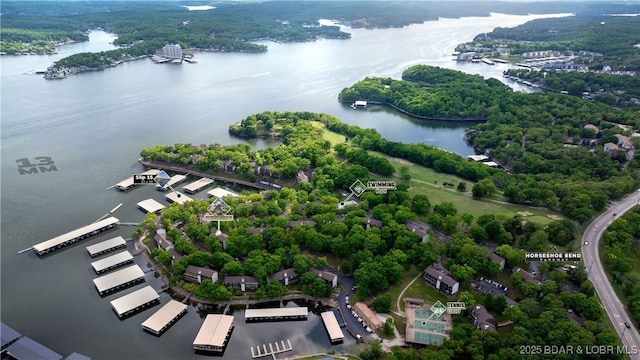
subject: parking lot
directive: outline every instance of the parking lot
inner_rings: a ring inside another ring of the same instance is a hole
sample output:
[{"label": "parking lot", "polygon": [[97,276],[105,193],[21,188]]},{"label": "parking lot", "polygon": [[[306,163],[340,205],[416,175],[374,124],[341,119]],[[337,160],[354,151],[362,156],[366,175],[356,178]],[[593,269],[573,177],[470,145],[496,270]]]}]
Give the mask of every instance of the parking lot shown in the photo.
[{"label": "parking lot", "polygon": [[470,282],[474,290],[484,294],[490,293],[494,295],[494,296],[503,295],[505,296],[509,305],[512,306],[517,304],[513,299],[509,298],[509,289],[501,284],[493,280],[484,277],[480,277],[480,279],[476,281]]}]

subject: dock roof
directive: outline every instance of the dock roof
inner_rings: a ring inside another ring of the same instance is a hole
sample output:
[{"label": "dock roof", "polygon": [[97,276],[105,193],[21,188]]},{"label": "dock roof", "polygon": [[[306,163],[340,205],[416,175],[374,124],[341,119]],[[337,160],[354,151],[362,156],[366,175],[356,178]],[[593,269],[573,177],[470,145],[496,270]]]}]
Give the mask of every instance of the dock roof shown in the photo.
[{"label": "dock roof", "polygon": [[238,197],[239,195],[233,192],[224,189],[219,187],[217,187],[207,192],[207,194],[211,197],[221,198],[224,197]]},{"label": "dock roof", "polygon": [[20,333],[15,330],[4,323],[2,323],[4,322],[0,323],[0,334],[1,344],[0,348],[2,348],[2,349],[8,344],[16,340],[22,336]]},{"label": "dock roof", "polygon": [[[125,190],[130,188],[134,186],[135,185],[134,183],[133,176],[131,176],[121,181],[115,185],[117,189]],[[142,173],[142,175],[156,175],[161,171],[157,169],[150,169]]]},{"label": "dock roof", "polygon": [[187,176],[182,174],[178,174],[171,176],[170,180],[163,186],[159,185],[161,184],[156,184],[156,188],[163,190],[168,189],[169,187],[179,183],[185,180],[186,180]]},{"label": "dock roof", "polygon": [[133,265],[128,267],[103,276],[97,278],[93,280],[96,287],[100,293],[129,282],[134,281],[140,278],[144,278],[144,273],[141,268],[137,265]]},{"label": "dock roof", "polygon": [[111,239],[103,241],[93,245],[85,247],[91,256],[95,256],[93,255],[107,250],[113,248],[126,245],[126,242],[124,238],[120,236],[118,236]]},{"label": "dock roof", "polygon": [[186,195],[180,192],[176,191],[174,192],[172,191],[165,195],[165,197],[168,201],[173,202],[180,204],[182,204],[193,199]]},{"label": "dock roof", "polygon": [[155,213],[165,208],[166,207],[153,199],[147,199],[137,203],[137,206],[147,213]]},{"label": "dock roof", "polygon": [[233,316],[214,314],[208,314],[203,323],[193,343],[194,346],[210,346],[222,348],[224,345],[227,335],[233,324]]},{"label": "dock roof", "polygon": [[136,308],[145,304],[159,299],[158,293],[150,286],[145,287],[140,289],[123,296],[114,300],[110,302],[112,306],[117,313],[120,317],[124,314]]},{"label": "dock roof", "polygon": [[128,261],[133,260],[133,257],[129,251],[123,251],[113,255],[97,261],[91,263],[91,267],[92,266],[96,272],[100,272],[108,268]]},{"label": "dock roof", "polygon": [[212,179],[206,178],[202,178],[188,184],[184,186],[183,189],[187,192],[192,193],[196,192],[209,185],[213,183],[215,181]]},{"label": "dock roof", "polygon": [[7,348],[5,352],[11,356],[9,357],[19,360],[62,360],[62,355],[59,354],[41,344],[26,336],[24,336]]},{"label": "dock roof", "polygon": [[33,248],[39,253],[62,244],[68,241],[72,240],[81,236],[89,234],[102,228],[106,226],[114,225],[119,223],[119,219],[114,217],[108,217],[108,218],[98,221],[88,225],[83,226],[75,230],[71,231],[35,245]]},{"label": "dock roof", "polygon": [[274,308],[252,309],[245,309],[245,319],[259,318],[278,317],[293,317],[308,316],[308,308],[304,307],[296,307],[292,308]]},{"label": "dock roof", "polygon": [[163,328],[167,326],[175,318],[187,310],[188,306],[182,303],[175,300],[171,300],[152,315],[141,324],[142,327],[151,331],[157,333],[161,332]]},{"label": "dock roof", "polygon": [[333,311],[327,311],[322,313],[321,312],[321,316],[330,338],[332,342],[338,341],[344,339],[344,334],[340,327],[340,326]]}]

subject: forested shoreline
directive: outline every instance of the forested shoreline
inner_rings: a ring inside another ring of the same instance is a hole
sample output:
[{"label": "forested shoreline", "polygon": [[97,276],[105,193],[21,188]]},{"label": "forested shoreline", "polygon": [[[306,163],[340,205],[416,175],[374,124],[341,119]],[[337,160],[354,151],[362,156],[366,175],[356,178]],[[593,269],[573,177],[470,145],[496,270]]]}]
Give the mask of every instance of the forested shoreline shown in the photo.
[{"label": "forested shoreline", "polygon": [[[630,160],[622,150],[608,152],[603,149],[604,144],[618,141],[617,135],[630,136],[631,132],[616,125],[623,124],[636,128],[640,127],[640,118],[632,111],[615,110],[608,106],[565,95],[550,93],[527,94],[514,92],[495,79],[487,79],[454,71],[423,65],[417,65],[403,71],[403,80],[367,78],[342,91],[338,99],[343,101],[370,100],[392,104],[414,114],[445,117],[459,116],[463,120],[466,116],[487,118],[486,122],[471,127],[467,133],[469,142],[515,173],[511,175],[504,172],[484,173],[479,178],[489,177],[510,202],[560,209],[569,216],[583,223],[604,208],[608,199],[618,199],[638,187],[638,156]],[[363,143],[364,148],[379,151],[389,155],[408,159],[443,172],[452,173],[467,179],[479,177],[459,170],[459,161],[443,166],[441,161],[436,163],[392,149],[419,145],[396,145],[392,147],[378,136]],[[595,126],[598,131],[586,129],[587,124]]]}]

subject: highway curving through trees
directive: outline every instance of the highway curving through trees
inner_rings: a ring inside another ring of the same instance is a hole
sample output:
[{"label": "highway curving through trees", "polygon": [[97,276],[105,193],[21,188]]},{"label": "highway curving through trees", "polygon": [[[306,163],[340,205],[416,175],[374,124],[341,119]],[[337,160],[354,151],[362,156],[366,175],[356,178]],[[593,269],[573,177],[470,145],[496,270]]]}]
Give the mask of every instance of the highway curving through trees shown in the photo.
[{"label": "highway curving through trees", "polygon": [[624,306],[619,299],[609,281],[605,272],[599,256],[599,241],[607,227],[611,224],[614,219],[640,203],[640,189],[622,199],[610,206],[611,207],[593,221],[585,231],[582,240],[582,254],[585,266],[587,270],[589,278],[593,284],[605,310],[622,342],[621,346],[626,346],[631,359],[640,360],[640,335],[627,314]]}]

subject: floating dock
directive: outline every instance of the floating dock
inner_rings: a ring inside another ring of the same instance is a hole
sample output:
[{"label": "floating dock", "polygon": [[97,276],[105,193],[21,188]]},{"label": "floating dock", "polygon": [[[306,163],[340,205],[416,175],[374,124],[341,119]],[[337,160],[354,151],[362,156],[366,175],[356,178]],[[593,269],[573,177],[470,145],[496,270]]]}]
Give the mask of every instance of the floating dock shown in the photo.
[{"label": "floating dock", "polygon": [[169,181],[163,186],[159,185],[161,184],[156,184],[156,189],[160,191],[165,191],[173,186],[182,182],[186,180],[188,176],[181,174],[177,174],[173,176],[172,175]]},{"label": "floating dock", "polygon": [[93,280],[96,288],[101,296],[120,290],[131,285],[145,281],[145,275],[141,268],[137,264],[97,278]]},{"label": "floating dock", "polygon": [[91,257],[95,257],[112,251],[117,249],[126,247],[126,242],[124,238],[118,235],[117,237],[107,240],[101,242],[87,247],[86,248],[88,252]]},{"label": "floating dock", "polygon": [[233,316],[228,315],[208,314],[203,323],[193,343],[194,350],[199,350],[203,351],[216,352],[220,353],[224,351],[226,345],[230,337],[234,326],[233,323]]},{"label": "floating dock", "polygon": [[[121,191],[125,191],[130,189],[136,186],[135,182],[134,184],[133,176],[123,180],[115,185],[115,188]],[[157,169],[150,169],[142,173],[144,175],[156,175],[161,171]]]},{"label": "floating dock", "polygon": [[4,323],[2,322],[0,325],[0,337],[1,339],[0,350],[4,350],[4,349],[18,340],[22,335],[18,332]]},{"label": "floating dock", "polygon": [[156,213],[165,208],[166,207],[153,199],[147,199],[137,203],[137,206],[146,213]]},{"label": "floating dock", "polygon": [[344,333],[340,327],[335,315],[334,311],[327,311],[320,314],[332,344],[342,343],[344,340]]},{"label": "floating dock", "polygon": [[495,65],[495,62],[489,59],[485,58],[484,59],[483,57],[482,62],[488,65]]},{"label": "floating dock", "polygon": [[9,359],[26,360],[62,360],[63,356],[57,353],[45,346],[26,336],[23,336],[6,348],[3,352],[2,358],[4,359],[6,354]]},{"label": "floating dock", "polygon": [[133,263],[134,259],[129,251],[123,251],[121,252],[100,260],[90,263],[97,275],[99,275],[122,266]]},{"label": "floating dock", "polygon": [[184,186],[183,188],[187,193],[192,194],[197,192],[214,183],[213,179],[206,178],[202,178],[200,179],[195,181],[189,184]]},{"label": "floating dock", "polygon": [[228,197],[238,197],[239,195],[233,192],[218,187],[207,192],[207,193],[210,198],[213,197],[219,198]]},{"label": "floating dock", "polygon": [[135,291],[116,299],[110,302],[113,309],[118,317],[122,319],[136,312],[159,303],[159,295],[150,285]]},{"label": "floating dock", "polygon": [[298,307],[294,308],[276,308],[254,309],[245,309],[245,321],[248,322],[271,321],[304,320],[308,319],[308,308],[304,307]]},{"label": "floating dock", "polygon": [[251,353],[253,359],[267,356],[272,356],[275,360],[275,354],[281,353],[293,350],[291,343],[289,339],[287,339],[286,343],[283,341],[271,343],[255,346],[255,352],[253,347],[251,347]]},{"label": "floating dock", "polygon": [[173,191],[165,195],[165,197],[169,202],[174,203],[182,204],[193,199],[177,191]]},{"label": "floating dock", "polygon": [[74,243],[110,229],[117,225],[120,220],[114,217],[110,217],[82,227],[38,244],[32,247],[38,255],[43,255],[55,250],[62,248]]},{"label": "floating dock", "polygon": [[150,317],[141,324],[142,328],[146,331],[159,336],[178,320],[187,312],[188,306],[175,300],[171,300]]}]

